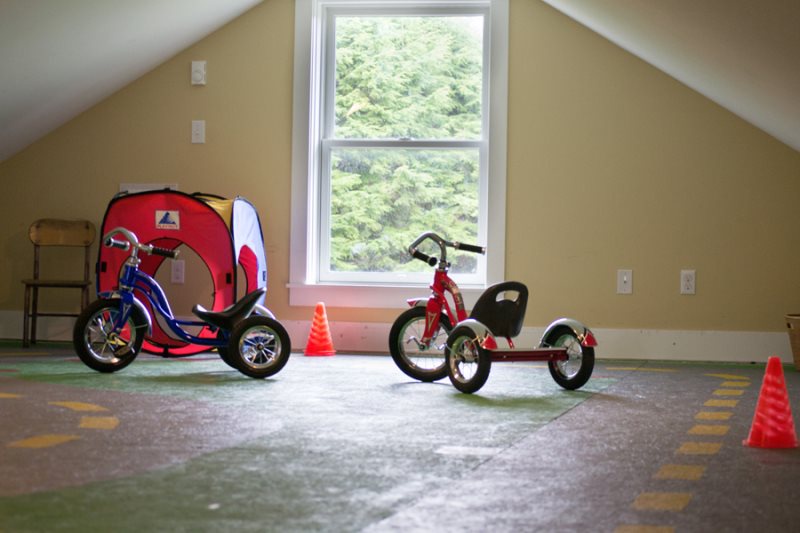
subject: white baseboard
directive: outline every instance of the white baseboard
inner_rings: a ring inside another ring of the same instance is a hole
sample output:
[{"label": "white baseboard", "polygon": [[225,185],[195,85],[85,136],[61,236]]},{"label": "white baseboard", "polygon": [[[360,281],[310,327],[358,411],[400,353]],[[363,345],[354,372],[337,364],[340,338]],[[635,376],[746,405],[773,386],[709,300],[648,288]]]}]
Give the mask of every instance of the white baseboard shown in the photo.
[{"label": "white baseboard", "polygon": [[[598,358],[691,361],[735,362],[740,363],[764,363],[770,355],[778,356],[785,363],[794,362],[787,332],[700,331],[680,330],[647,330],[592,328],[599,344],[595,351]],[[391,323],[330,322],[329,327],[334,347],[338,353],[388,353],[388,338]],[[38,340],[71,341],[74,319],[60,317],[41,317],[38,326]],[[22,339],[22,313],[18,311],[0,311],[0,339]],[[312,321],[281,320],[291,338],[294,351],[302,353],[307,343]],[[536,346],[545,327],[526,327],[514,342],[519,348]]]}]

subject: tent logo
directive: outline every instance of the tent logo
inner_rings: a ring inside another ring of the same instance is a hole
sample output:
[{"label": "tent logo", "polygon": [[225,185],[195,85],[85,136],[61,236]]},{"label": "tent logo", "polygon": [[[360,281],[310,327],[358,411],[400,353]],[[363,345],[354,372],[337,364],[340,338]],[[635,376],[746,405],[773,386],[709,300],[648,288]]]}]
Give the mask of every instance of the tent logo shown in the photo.
[{"label": "tent logo", "polygon": [[155,224],[157,229],[180,230],[180,212],[175,210],[156,210],[155,215]]}]

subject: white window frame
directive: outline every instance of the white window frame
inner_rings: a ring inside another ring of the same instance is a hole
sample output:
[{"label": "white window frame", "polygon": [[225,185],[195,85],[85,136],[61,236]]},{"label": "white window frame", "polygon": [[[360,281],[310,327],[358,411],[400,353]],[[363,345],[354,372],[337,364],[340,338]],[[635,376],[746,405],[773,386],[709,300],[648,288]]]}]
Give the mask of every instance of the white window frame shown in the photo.
[{"label": "white window frame", "polygon": [[[488,150],[487,178],[482,180],[479,192],[486,201],[485,220],[480,221],[480,236],[486,240],[475,244],[487,245],[486,282],[466,283],[457,275],[453,276],[460,284],[469,305],[488,284],[503,280],[504,274],[505,245],[506,145],[508,19],[508,0],[296,0],[293,133],[292,187],[289,292],[291,305],[312,305],[321,300],[332,306],[371,308],[387,308],[404,307],[406,298],[422,295],[420,289],[430,283],[432,272],[418,283],[320,282],[317,274],[319,182],[318,169],[323,156],[315,140],[322,138],[318,129],[321,125],[319,95],[325,81],[325,59],[321,54],[328,11],[357,7],[402,9],[409,12],[455,7],[462,10],[488,9],[489,43],[483,43],[489,54],[488,97],[488,107],[483,110],[484,129],[489,132],[488,147],[481,146],[483,158]],[[409,243],[397,243],[404,248]],[[410,147],[421,147],[410,142]]]}]

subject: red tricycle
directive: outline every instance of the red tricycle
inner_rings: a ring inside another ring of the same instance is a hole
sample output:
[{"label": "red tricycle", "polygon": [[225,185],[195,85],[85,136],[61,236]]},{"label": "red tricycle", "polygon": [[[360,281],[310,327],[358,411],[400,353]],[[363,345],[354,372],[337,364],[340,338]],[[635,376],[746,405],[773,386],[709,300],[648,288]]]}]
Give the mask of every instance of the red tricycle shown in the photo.
[{"label": "red tricycle", "polygon": [[[436,268],[430,297],[407,300],[411,308],[400,315],[391,328],[389,339],[391,355],[398,367],[409,376],[422,381],[435,381],[447,375],[454,386],[461,392],[472,393],[480,389],[488,378],[492,362],[546,361],[552,377],[563,389],[576,390],[587,382],[593,371],[596,340],[592,332],[577,320],[562,317],[547,326],[537,348],[516,350],[512,340],[522,329],[528,298],[528,288],[520,282],[509,281],[490,286],[479,298],[468,316],[458,285],[447,275],[450,267],[446,254],[446,248],[484,254],[486,248],[446,240],[432,232],[424,232],[408,248],[410,255]],[[417,248],[426,240],[432,240],[439,248],[439,258],[424,254]],[[504,337],[510,348],[500,349],[495,341],[496,337]],[[446,299],[446,294],[451,294],[453,305]]]}]

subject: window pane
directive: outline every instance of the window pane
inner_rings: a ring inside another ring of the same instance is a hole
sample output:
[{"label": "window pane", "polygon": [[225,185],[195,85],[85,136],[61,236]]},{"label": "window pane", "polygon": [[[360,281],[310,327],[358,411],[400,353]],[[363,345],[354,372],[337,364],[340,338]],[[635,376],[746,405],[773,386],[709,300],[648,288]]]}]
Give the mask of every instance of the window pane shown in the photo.
[{"label": "window pane", "polygon": [[[431,269],[420,261],[411,259],[407,252],[408,245],[423,231],[435,231],[448,240],[477,244],[478,226],[479,155],[477,149],[438,150],[426,149],[333,149],[331,156],[330,272],[419,272]],[[475,273],[477,268],[476,255],[467,253],[454,253],[448,250],[448,258],[453,264],[452,273]],[[438,255],[438,249],[425,252]]]},{"label": "window pane", "polygon": [[342,139],[477,139],[481,138],[482,48],[483,16],[466,16],[389,17],[383,16],[338,16],[335,23],[336,72],[334,137]]}]

